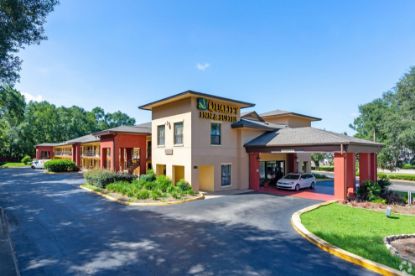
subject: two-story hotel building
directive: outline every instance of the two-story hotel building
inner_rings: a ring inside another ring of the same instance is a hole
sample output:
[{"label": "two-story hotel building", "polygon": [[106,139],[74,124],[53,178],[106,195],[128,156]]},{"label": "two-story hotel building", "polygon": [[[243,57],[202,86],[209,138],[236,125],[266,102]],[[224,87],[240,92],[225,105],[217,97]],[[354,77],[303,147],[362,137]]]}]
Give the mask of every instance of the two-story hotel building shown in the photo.
[{"label": "two-story hotel building", "polygon": [[262,186],[275,182],[284,175],[291,172],[310,172],[311,166],[310,156],[314,152],[334,152],[335,176],[334,196],[342,200],[355,191],[355,172],[356,156],[359,155],[360,180],[376,180],[376,155],[381,148],[381,144],[312,127],[312,123],[321,119],[316,117],[280,110],[275,110],[259,114],[254,111],[241,113],[242,109],[254,107],[253,103],[192,91],[187,91],[140,106],[140,109],[151,111],[151,123],[133,127],[121,127],[99,132],[59,144],[42,144],[37,146],[37,158],[42,156],[60,158],[71,157],[82,168],[100,167],[120,171],[126,171],[134,158],[139,165],[138,173],[144,173],[147,169],[152,167],[158,175],[166,175],[176,182],[181,179],[188,181],[195,190],[214,192],[232,189],[247,189],[260,190]]}]

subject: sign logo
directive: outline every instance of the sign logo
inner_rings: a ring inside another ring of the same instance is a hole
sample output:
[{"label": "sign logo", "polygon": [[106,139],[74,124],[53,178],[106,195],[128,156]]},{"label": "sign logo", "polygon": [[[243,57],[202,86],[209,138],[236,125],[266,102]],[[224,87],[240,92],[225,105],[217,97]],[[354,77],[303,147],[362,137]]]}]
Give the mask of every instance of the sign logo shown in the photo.
[{"label": "sign logo", "polygon": [[198,98],[197,101],[197,108],[200,110],[208,110],[208,100],[204,98]]},{"label": "sign logo", "polygon": [[197,109],[200,110],[199,117],[203,119],[207,119],[216,121],[235,122],[237,118],[239,107],[236,106],[213,101],[205,98],[197,98]]}]

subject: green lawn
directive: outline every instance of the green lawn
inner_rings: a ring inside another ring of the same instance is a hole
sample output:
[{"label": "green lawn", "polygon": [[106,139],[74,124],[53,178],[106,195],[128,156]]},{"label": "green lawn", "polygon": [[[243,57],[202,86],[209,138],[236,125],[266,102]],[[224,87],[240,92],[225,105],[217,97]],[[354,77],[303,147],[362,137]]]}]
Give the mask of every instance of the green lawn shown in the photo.
[{"label": "green lawn", "polygon": [[399,270],[400,259],[391,255],[384,245],[383,240],[385,236],[396,234],[404,234],[415,233],[415,216],[397,215],[394,214],[393,218],[387,218],[383,212],[379,212],[352,207],[336,203],[334,203],[303,214],[301,217],[302,222],[307,229],[316,235],[329,242],[341,248],[371,260],[381,263]]},{"label": "green lawn", "polygon": [[23,163],[19,162],[7,162],[1,163],[0,161],[0,168],[18,168],[26,166],[28,166]]}]

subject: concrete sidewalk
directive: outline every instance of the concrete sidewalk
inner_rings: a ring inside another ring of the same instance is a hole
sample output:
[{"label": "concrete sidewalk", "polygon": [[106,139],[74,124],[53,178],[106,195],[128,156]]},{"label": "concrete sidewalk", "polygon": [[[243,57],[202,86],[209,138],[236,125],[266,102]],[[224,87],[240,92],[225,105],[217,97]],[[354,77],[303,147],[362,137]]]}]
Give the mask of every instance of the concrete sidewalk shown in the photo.
[{"label": "concrete sidewalk", "polygon": [[7,218],[2,208],[0,208],[0,275],[5,276],[15,276],[20,274],[18,270],[17,265],[12,246],[10,239]]}]

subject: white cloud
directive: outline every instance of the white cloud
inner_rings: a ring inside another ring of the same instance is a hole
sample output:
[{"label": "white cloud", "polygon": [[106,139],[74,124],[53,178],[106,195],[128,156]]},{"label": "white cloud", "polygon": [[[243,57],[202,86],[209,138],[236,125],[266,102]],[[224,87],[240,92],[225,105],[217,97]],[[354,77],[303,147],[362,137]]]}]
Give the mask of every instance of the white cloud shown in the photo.
[{"label": "white cloud", "polygon": [[196,65],[196,69],[200,71],[204,71],[211,66],[210,65],[209,63],[197,63]]},{"label": "white cloud", "polygon": [[39,102],[43,101],[44,99],[42,95],[34,95],[27,93],[23,92],[25,93],[22,93],[25,98],[26,101],[28,102],[32,101]]}]

